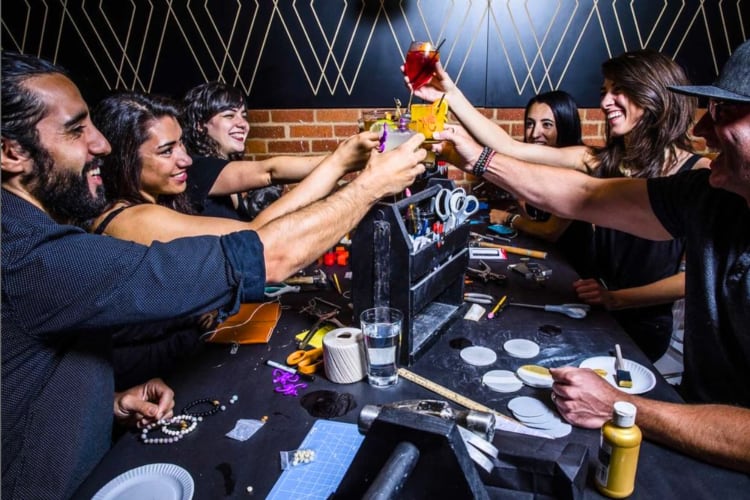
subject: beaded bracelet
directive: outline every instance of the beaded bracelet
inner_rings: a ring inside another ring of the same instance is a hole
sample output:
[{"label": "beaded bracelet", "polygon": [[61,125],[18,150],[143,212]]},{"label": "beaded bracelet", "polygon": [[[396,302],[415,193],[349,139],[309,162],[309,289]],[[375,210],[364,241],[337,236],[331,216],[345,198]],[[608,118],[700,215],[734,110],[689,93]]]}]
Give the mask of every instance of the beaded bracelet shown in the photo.
[{"label": "beaded bracelet", "polygon": [[488,147],[484,147],[481,152],[479,157],[473,168],[472,174],[476,177],[482,177],[486,171],[488,165],[494,156],[495,155],[495,151]]},{"label": "beaded bracelet", "polygon": [[[196,429],[198,422],[203,418],[190,415],[179,415],[168,419],[161,419],[155,422],[149,424],[143,428],[140,436],[141,440],[144,444],[169,444],[177,442],[187,434]],[[160,430],[169,437],[148,438],[149,432],[160,427]],[[181,429],[170,429],[169,426],[179,424]],[[187,424],[188,420],[191,424]]]},{"label": "beaded bracelet", "polygon": [[[202,398],[204,399],[199,399],[192,402],[182,409],[181,414],[195,416],[200,417],[204,417],[212,415],[216,413],[220,410],[225,411],[226,407],[220,404],[220,401],[214,399],[208,398]],[[202,412],[197,412],[191,413],[189,410],[196,406],[200,405],[202,404],[209,404],[213,406],[209,409]]]},{"label": "beaded bracelet", "polygon": [[[181,437],[195,430],[199,421],[202,421],[202,417],[198,417],[190,415],[179,415],[172,418],[163,425],[161,429],[164,434]],[[170,425],[179,425],[180,429],[171,429]]]}]

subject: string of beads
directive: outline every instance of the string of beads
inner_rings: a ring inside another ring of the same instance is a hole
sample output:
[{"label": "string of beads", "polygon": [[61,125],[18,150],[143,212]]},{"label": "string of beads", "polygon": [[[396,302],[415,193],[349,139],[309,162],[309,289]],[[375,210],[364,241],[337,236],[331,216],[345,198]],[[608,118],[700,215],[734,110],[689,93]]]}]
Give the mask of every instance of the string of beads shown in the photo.
[{"label": "string of beads", "polygon": [[[199,417],[204,417],[212,415],[220,411],[225,411],[226,407],[217,400],[209,398],[204,398],[193,401],[182,409],[181,413],[187,415],[191,415]],[[205,404],[212,405],[207,410],[199,412],[191,412],[192,409],[200,405],[204,405]]]},{"label": "string of beads", "polygon": [[[145,444],[168,444],[177,442],[197,427],[198,422],[202,420],[202,417],[182,414],[166,419],[161,419],[155,422],[150,423],[142,429],[141,436],[141,441]],[[148,433],[157,428],[168,437],[148,437]],[[170,428],[177,425],[177,429]]]}]

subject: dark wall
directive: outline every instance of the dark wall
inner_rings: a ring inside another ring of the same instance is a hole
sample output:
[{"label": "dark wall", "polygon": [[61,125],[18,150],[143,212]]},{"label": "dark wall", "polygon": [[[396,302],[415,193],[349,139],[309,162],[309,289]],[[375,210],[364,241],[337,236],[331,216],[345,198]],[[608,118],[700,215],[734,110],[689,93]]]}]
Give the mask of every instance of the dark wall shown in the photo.
[{"label": "dark wall", "polygon": [[409,100],[399,68],[411,39],[446,40],[440,55],[445,67],[475,105],[490,107],[521,107],[536,93],[557,88],[570,91],[582,107],[598,107],[601,62],[624,51],[650,47],[665,52],[684,66],[695,84],[714,81],[722,64],[750,30],[750,1],[729,2],[717,0],[613,0],[524,0],[494,1],[442,0],[280,1],[262,0],[150,0],[86,2],[82,0],[28,0],[2,3],[2,49],[42,55],[70,69],[89,100],[96,100],[110,91],[127,89],[181,96],[191,86],[209,80],[222,79],[246,91],[251,108],[337,108],[393,106],[393,99]]}]

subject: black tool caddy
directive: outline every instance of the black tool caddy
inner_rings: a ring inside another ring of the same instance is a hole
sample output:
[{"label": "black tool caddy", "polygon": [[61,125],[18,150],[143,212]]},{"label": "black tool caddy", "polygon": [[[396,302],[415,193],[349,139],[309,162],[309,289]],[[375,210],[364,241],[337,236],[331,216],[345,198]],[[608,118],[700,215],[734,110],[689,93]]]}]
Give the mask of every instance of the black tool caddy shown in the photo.
[{"label": "black tool caddy", "polygon": [[468,221],[447,232],[438,240],[416,249],[412,237],[414,230],[408,217],[409,212],[417,210],[430,227],[439,220],[434,214],[434,198],[441,188],[454,188],[453,182],[445,179],[432,179],[424,190],[393,203],[381,202],[375,205],[359,224],[352,239],[351,254],[353,315],[355,326],[362,311],[375,306],[388,306],[401,310],[404,316],[401,335],[400,364],[410,366],[434,342],[451,317],[463,304],[464,277],[469,258],[468,246],[469,232]]}]

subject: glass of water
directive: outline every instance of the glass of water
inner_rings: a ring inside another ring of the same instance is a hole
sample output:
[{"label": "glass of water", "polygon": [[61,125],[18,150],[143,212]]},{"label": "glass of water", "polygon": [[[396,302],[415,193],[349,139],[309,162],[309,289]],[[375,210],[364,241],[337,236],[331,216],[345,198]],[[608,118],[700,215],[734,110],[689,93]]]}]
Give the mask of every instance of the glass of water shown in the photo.
[{"label": "glass of water", "polygon": [[397,367],[399,352],[401,330],[403,315],[400,310],[388,307],[375,307],[362,312],[360,316],[361,329],[363,333],[366,355],[368,380],[371,386],[378,387],[388,387],[396,384],[398,380]]}]

